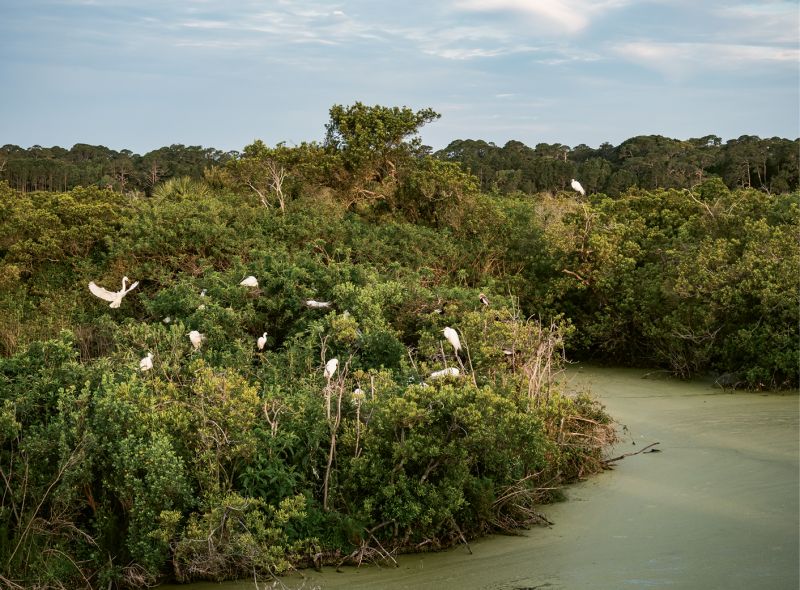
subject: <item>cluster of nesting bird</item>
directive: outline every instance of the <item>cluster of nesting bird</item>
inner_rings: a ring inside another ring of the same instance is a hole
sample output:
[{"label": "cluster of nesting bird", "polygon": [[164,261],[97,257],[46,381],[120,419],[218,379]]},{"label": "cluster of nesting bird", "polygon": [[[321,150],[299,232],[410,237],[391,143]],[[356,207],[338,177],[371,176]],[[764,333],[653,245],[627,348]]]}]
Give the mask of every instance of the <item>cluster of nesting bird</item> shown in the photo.
[{"label": "cluster of nesting bird", "polygon": [[[124,297],[139,285],[139,280],[129,285],[130,279],[125,275],[122,279],[121,291],[111,291],[98,285],[93,281],[89,283],[88,288],[93,295],[110,303],[109,308],[119,308]],[[189,339],[195,350],[199,349],[206,337],[197,330],[191,330],[188,335]],[[311,299],[304,302],[307,307],[314,309],[323,309],[330,308],[333,303],[326,301],[318,301]],[[141,359],[139,364],[140,370],[147,371],[153,368],[152,352],[148,352],[147,356]],[[258,288],[257,278],[251,275],[244,278],[238,285],[251,288]],[[267,341],[267,332],[265,332],[256,340],[256,345],[259,351],[263,350]],[[170,323],[172,318],[166,317],[163,322]],[[207,294],[204,288],[201,293],[201,298]],[[202,304],[198,309],[206,308]]]},{"label": "cluster of nesting bird", "polygon": [[[138,280],[128,286],[130,279],[125,275],[122,279],[122,287],[120,291],[113,292],[99,286],[93,281],[88,284],[90,292],[97,297],[110,302],[109,308],[119,308],[123,299],[127,294],[138,286]],[[456,357],[461,349],[460,339],[456,330],[448,326],[441,330],[445,338],[453,347]],[[435,380],[450,376],[458,377],[460,373],[456,367],[432,372],[428,379]],[[189,339],[195,350],[199,349],[205,339],[204,335],[196,330],[191,330],[188,335]],[[338,359],[334,358],[327,361],[324,371],[324,376],[329,382],[338,368]],[[304,301],[306,306],[313,309],[323,309],[330,308],[333,303],[326,301],[318,301],[312,299]],[[153,354],[149,351],[146,356],[140,360],[139,366],[141,371],[147,371],[153,368]],[[258,288],[257,278],[251,275],[240,281],[239,285],[251,288]],[[264,332],[257,340],[256,345],[259,351],[263,350],[267,341],[267,332]],[[489,306],[489,301],[484,293],[480,293],[479,300],[485,306]],[[206,290],[201,291],[201,296],[205,296]],[[169,318],[165,318],[165,322],[169,323]]]}]

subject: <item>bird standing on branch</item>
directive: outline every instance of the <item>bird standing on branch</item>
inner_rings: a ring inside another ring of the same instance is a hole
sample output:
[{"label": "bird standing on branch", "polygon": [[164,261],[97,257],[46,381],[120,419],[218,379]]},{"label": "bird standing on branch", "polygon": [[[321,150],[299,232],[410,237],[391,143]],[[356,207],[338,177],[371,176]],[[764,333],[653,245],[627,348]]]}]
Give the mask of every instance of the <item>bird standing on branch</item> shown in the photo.
[{"label": "bird standing on branch", "polygon": [[461,345],[459,337],[457,331],[450,327],[445,327],[442,331],[444,336],[453,347],[456,353],[461,349]]},{"label": "bird standing on branch", "polygon": [[332,378],[336,371],[338,367],[338,359],[334,358],[327,361],[324,371],[324,376],[328,381]]},{"label": "bird standing on branch", "polygon": [[257,344],[258,350],[263,350],[264,347],[266,343],[267,337],[267,332],[264,332],[262,336],[257,339]]},{"label": "bird standing on branch", "polygon": [[574,179],[572,179],[571,182],[571,186],[575,191],[580,193],[583,196],[585,196],[585,191],[581,184],[581,183]]}]

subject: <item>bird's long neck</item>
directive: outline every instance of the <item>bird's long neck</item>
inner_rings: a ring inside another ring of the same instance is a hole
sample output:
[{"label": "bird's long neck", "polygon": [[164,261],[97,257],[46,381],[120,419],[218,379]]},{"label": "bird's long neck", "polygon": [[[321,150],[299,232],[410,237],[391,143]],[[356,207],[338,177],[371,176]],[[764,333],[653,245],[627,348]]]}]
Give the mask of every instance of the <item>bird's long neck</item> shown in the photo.
[{"label": "bird's long neck", "polygon": [[122,292],[125,292],[126,290],[127,277],[123,277],[122,280]]}]

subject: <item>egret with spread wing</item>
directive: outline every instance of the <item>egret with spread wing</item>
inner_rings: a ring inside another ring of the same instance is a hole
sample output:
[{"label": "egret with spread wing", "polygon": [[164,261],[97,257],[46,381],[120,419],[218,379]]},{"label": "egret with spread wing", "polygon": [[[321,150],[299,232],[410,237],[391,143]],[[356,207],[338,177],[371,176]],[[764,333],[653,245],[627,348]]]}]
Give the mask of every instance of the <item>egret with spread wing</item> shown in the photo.
[{"label": "egret with spread wing", "polygon": [[88,286],[91,293],[99,298],[110,302],[109,308],[119,308],[121,304],[122,299],[126,294],[134,289],[138,285],[138,281],[135,282],[128,287],[127,288],[127,283],[130,279],[125,275],[122,279],[122,290],[115,292],[113,292],[99,286],[92,281]]}]

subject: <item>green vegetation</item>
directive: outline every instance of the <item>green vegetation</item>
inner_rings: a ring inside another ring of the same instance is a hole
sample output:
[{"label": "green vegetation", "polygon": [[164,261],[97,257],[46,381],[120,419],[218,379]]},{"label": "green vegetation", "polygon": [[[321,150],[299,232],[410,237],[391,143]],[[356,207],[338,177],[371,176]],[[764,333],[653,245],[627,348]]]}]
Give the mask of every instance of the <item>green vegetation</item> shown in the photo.
[{"label": "green vegetation", "polygon": [[[153,186],[149,196],[93,186],[58,192],[29,192],[0,183],[0,483],[0,583],[42,587],[141,587],[171,577],[181,580],[268,576],[295,566],[388,558],[391,551],[440,548],[489,531],[510,530],[537,521],[536,505],[552,499],[552,488],[602,469],[601,451],[615,436],[609,416],[585,394],[569,395],[557,381],[566,348],[571,356],[662,366],[683,377],[712,372],[754,388],[797,385],[798,195],[729,188],[715,177],[689,189],[630,190],[618,197],[489,192],[459,164],[433,157],[419,141],[418,128],[438,117],[434,112],[358,105],[332,107],[325,143],[269,147],[258,141],[198,176],[176,176]],[[139,284],[116,309],[88,293],[89,280],[116,291],[124,274]],[[441,334],[446,325],[457,329],[464,349],[457,355]],[[431,379],[432,371],[458,367],[460,376]],[[326,379],[322,369],[332,357],[340,360],[336,373]],[[140,372],[139,359],[152,352],[153,369]],[[197,350],[187,336],[192,329],[206,337]],[[308,299],[333,302],[330,308],[307,307]],[[258,278],[258,288],[238,285],[249,274]],[[255,341],[266,330],[267,346],[259,352]]]},{"label": "green vegetation", "polygon": [[[724,142],[716,135],[679,140],[656,135],[633,137],[616,146],[604,142],[597,148],[540,143],[532,148],[518,141],[509,141],[503,147],[481,140],[459,139],[433,154],[436,159],[460,164],[477,178],[481,191],[505,194],[555,192],[568,188],[571,178],[579,178],[587,191],[617,197],[634,188],[652,190],[666,188],[690,189],[710,177],[720,178],[729,189],[752,188],[772,193],[795,192],[800,186],[800,139],[768,138],[746,135]],[[255,142],[241,153],[177,144],[151,151],[142,156],[126,150],[118,152],[102,146],[77,144],[70,148],[33,146],[27,149],[10,144],[0,147],[0,179],[21,192],[42,190],[65,191],[80,186],[94,185],[150,195],[160,182],[185,176],[198,180],[209,169],[237,159],[246,168],[248,158],[267,148],[262,142]],[[419,153],[428,151],[413,136],[417,127],[437,119],[439,115],[428,109],[415,113],[409,110],[359,106],[346,108],[337,105],[332,110],[325,141],[326,145],[339,148],[350,145],[346,165],[351,166],[373,159],[376,166],[387,150],[401,145]],[[298,151],[280,146],[276,150],[298,163]],[[379,111],[387,128],[372,116]],[[412,136],[409,141],[398,144],[407,135]]]},{"label": "green vegetation", "polygon": [[772,193],[796,191],[800,185],[800,139],[762,138],[746,135],[723,143],[720,137],[712,135],[684,140],[678,140],[656,135],[632,137],[615,147],[606,142],[595,149],[583,144],[571,148],[565,145],[541,143],[532,148],[517,141],[510,141],[501,147],[479,140],[455,140],[434,155],[439,158],[460,163],[480,179],[482,189],[507,194],[519,191],[531,194],[568,188],[571,178],[579,178],[585,189],[592,193],[604,193],[615,198],[634,188],[653,190],[665,188],[689,189],[711,177],[720,178],[730,189],[753,188]]}]

